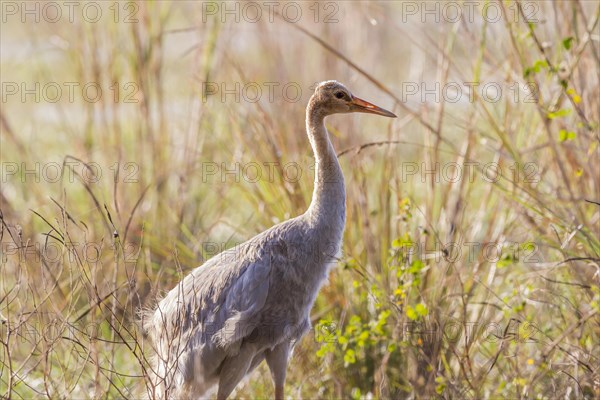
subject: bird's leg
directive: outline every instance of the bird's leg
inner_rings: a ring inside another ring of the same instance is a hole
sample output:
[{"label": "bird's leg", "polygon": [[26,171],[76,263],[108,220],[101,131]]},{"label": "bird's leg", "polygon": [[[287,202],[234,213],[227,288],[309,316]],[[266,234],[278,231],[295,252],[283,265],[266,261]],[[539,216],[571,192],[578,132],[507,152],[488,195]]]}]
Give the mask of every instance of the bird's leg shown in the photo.
[{"label": "bird's leg", "polygon": [[243,343],[237,355],[229,357],[223,362],[219,376],[219,382],[217,396],[217,400],[225,400],[231,393],[239,382],[241,381],[248,371],[256,352],[256,345],[247,342]]},{"label": "bird's leg", "polygon": [[283,400],[284,396],[284,385],[286,376],[286,372],[290,350],[290,342],[284,341],[265,353],[266,361],[271,372],[275,388],[275,396],[276,400]]}]

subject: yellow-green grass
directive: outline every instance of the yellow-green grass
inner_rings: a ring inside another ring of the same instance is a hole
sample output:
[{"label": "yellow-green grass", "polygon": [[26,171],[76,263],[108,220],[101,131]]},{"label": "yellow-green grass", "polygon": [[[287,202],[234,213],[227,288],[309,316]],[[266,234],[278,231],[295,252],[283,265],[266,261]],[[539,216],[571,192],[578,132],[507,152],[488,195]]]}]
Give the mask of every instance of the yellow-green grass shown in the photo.
[{"label": "yellow-green grass", "polygon": [[[139,312],[219,249],[229,248],[280,221],[304,212],[312,194],[313,159],[304,131],[304,108],[316,80],[338,79],[355,93],[400,115],[395,121],[365,115],[335,116],[326,120],[347,180],[347,223],[342,256],[312,310],[314,330],[298,344],[289,368],[286,395],[292,398],[404,398],[408,396],[454,398],[592,398],[600,395],[598,371],[600,225],[598,149],[599,93],[598,3],[585,1],[521,3],[536,6],[539,23],[527,24],[513,1],[494,4],[510,16],[493,23],[481,19],[482,1],[473,23],[421,23],[419,15],[406,17],[403,2],[336,3],[338,23],[313,22],[309,3],[300,3],[305,17],[295,25],[278,16],[252,23],[210,16],[203,22],[202,2],[139,2],[134,24],[110,20],[23,24],[15,17],[2,26],[2,82],[59,84],[65,92],[59,102],[10,95],[2,105],[2,228],[0,394],[12,398],[139,398],[147,395],[145,375],[151,350],[137,324]],[[407,82],[432,87],[437,82],[463,84],[462,100],[455,103],[406,95]],[[264,90],[259,102],[204,94],[203,81],[228,85],[257,85]],[[263,365],[236,390],[237,398],[267,398],[273,395],[269,374]],[[90,102],[77,91],[73,102],[67,99],[65,82],[96,83],[103,89],[102,101]],[[303,93],[297,101],[286,100],[280,90],[269,100],[265,82],[299,85]],[[503,87],[501,99],[494,103],[479,90],[490,81]],[[453,181],[443,174],[456,165],[473,173]],[[503,177],[491,180],[488,162],[497,165]],[[254,183],[250,164],[259,166],[263,177]],[[470,100],[466,82],[481,82]],[[280,166],[292,166],[302,177],[290,177]],[[439,163],[439,182],[426,173]],[[533,96],[523,89],[526,85],[536,88]],[[222,165],[239,173],[223,174]],[[64,173],[54,180],[56,166]]]}]

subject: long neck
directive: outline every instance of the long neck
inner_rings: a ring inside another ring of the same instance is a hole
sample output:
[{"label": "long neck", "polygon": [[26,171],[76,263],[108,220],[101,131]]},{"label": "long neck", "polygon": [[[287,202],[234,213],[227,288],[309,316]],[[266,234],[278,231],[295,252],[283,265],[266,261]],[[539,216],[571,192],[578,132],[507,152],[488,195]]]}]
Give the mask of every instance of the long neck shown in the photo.
[{"label": "long neck", "polygon": [[307,109],[306,120],[307,133],[315,156],[315,180],[312,200],[309,208],[305,214],[313,224],[330,229],[335,236],[339,236],[340,241],[345,224],[345,187],[343,174],[333,147],[330,141],[329,136],[324,124],[324,116],[311,100]]}]

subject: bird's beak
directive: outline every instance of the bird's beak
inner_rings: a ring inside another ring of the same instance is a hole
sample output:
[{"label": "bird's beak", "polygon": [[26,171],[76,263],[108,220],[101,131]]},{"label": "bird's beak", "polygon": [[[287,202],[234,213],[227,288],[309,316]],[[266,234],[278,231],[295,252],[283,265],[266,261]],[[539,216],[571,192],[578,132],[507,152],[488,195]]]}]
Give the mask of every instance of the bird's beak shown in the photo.
[{"label": "bird's beak", "polygon": [[396,115],[391,112],[384,109],[366,101],[357,97],[353,96],[351,103],[353,106],[351,111],[366,113],[370,113],[388,117],[396,118]]}]

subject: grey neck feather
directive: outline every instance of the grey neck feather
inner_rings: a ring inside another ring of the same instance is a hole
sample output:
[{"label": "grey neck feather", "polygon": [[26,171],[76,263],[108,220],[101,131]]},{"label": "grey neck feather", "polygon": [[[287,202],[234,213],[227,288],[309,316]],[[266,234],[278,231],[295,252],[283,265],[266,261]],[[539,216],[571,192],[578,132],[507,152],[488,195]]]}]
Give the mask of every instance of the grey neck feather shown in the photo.
[{"label": "grey neck feather", "polygon": [[306,121],[307,132],[315,158],[315,178],[313,195],[311,203],[305,215],[313,226],[317,226],[329,235],[328,240],[341,241],[345,223],[345,187],[343,174],[334,149],[324,124],[324,115],[312,100],[307,108]]}]

